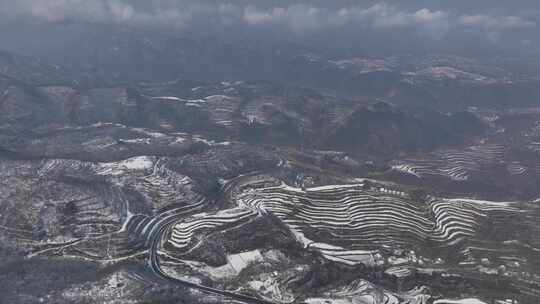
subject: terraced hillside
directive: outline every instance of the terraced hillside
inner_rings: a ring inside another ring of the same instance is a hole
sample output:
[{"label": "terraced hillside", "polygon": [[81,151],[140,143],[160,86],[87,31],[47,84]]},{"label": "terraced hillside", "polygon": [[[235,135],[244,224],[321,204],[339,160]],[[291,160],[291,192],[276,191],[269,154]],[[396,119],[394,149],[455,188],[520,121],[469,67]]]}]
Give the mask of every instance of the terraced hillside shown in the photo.
[{"label": "terraced hillside", "polygon": [[[512,298],[526,303],[537,296],[538,210],[534,202],[498,202],[416,195],[414,187],[342,175],[326,176],[326,172],[339,171],[353,163],[337,153],[308,153],[250,148],[234,143],[225,144],[195,137],[188,140],[204,142],[205,148],[200,150],[175,150],[176,156],[137,156],[115,161],[88,161],[56,158],[47,160],[2,159],[3,190],[1,220],[3,249],[11,254],[19,252],[31,259],[47,258],[84,260],[106,268],[129,264],[128,275],[120,278],[123,284],[141,284],[153,290],[162,284],[154,276],[160,277],[170,286],[190,287],[195,293],[179,293],[185,297],[197,297],[197,292],[214,293],[217,302],[231,300],[260,303],[313,303],[385,299],[390,303],[429,303],[447,298],[462,299],[468,296],[483,300]],[[160,140],[149,146],[156,149],[186,136],[168,133],[156,136],[154,132],[110,125],[92,128],[118,132],[134,143],[145,140],[132,137],[150,134],[148,140]],[[102,145],[103,157],[114,158],[134,152],[109,153],[126,145],[117,141],[112,145]],[[500,147],[490,147],[494,159],[501,156]],[[506,291],[499,293],[492,281],[500,282]],[[65,301],[74,294],[55,296]],[[96,281],[90,288],[98,288],[104,281]],[[72,128],[57,132],[79,132]],[[342,184],[318,186],[331,182]],[[144,297],[158,297],[153,293]]]},{"label": "terraced hillside", "polygon": [[[499,145],[482,145],[480,146],[472,146],[462,150],[455,150],[455,149],[435,151],[429,157],[425,157],[418,159],[413,158],[395,162],[392,166],[392,169],[419,177],[430,176],[440,176],[459,181],[470,179],[470,175],[481,170],[485,166],[497,164],[503,161],[506,155],[506,147]],[[526,171],[512,163],[509,168],[510,174],[522,174]]]},{"label": "terraced hillside", "polygon": [[[108,251],[124,244],[116,241],[122,233],[132,247],[149,252],[149,266],[159,275],[166,279],[211,292],[250,302],[286,302],[303,299],[311,303],[328,292],[305,293],[306,285],[319,284],[326,279],[328,268],[337,268],[347,272],[360,270],[369,277],[380,280],[396,280],[400,286],[410,277],[427,283],[441,275],[460,281],[477,280],[488,286],[492,276],[497,276],[516,291],[533,296],[537,293],[530,280],[537,256],[538,210],[534,205],[430,197],[423,201],[416,201],[396,185],[365,181],[355,184],[328,186],[304,189],[294,188],[268,176],[254,175],[242,179],[240,184],[235,179],[224,185],[225,193],[237,205],[232,209],[201,212],[205,207],[204,200],[180,207],[163,210],[152,217],[132,214],[128,208],[125,223],[115,238],[108,237]],[[346,291],[332,293],[332,297],[350,297],[354,294],[363,298],[383,297],[392,303],[402,303],[403,298],[412,303],[423,303],[434,296],[422,284],[411,291],[394,293],[373,287],[366,281],[349,281],[346,274],[340,281],[355,287],[347,287]],[[287,276],[276,274],[275,269],[265,267],[254,273],[248,269],[256,269],[261,263],[286,270]],[[442,291],[458,287],[443,280],[430,287]],[[250,231],[248,227],[259,227],[248,243],[236,237]],[[200,276],[215,279],[215,286],[203,285]],[[334,284],[326,282],[322,291],[332,289]],[[70,245],[81,255],[80,245]],[[313,263],[323,263],[325,271]],[[283,242],[292,246],[286,252]],[[254,237],[264,239],[262,243],[255,241]],[[229,292],[238,288],[244,292]]]},{"label": "terraced hillside", "polygon": [[[387,99],[345,98],[314,90],[258,81],[207,82],[180,80],[158,83],[114,84],[109,86],[37,83],[0,75],[0,259],[0,290],[8,303],[181,303],[441,303],[537,303],[540,296],[539,233],[540,161],[537,113],[471,109],[449,113],[392,104]],[[410,79],[426,81],[434,73],[452,74],[457,71],[424,67],[419,75],[409,75]],[[31,287],[21,288],[20,281]]]}]

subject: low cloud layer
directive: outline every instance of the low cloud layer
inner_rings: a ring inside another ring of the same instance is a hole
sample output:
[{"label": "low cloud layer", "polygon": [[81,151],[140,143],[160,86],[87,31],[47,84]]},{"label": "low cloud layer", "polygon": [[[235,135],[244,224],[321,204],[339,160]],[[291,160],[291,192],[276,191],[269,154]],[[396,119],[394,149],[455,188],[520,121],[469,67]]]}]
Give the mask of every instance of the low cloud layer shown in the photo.
[{"label": "low cloud layer", "polygon": [[464,26],[468,27],[472,27],[482,29],[489,31],[494,31],[513,30],[518,29],[531,28],[536,27],[536,23],[517,16],[501,16],[497,17],[488,15],[476,14],[478,15],[464,15],[459,18],[459,23]]},{"label": "low cloud layer", "polygon": [[462,13],[421,7],[414,9],[404,9],[390,4],[382,3],[360,6],[324,7],[303,3],[296,3],[270,7],[236,2],[226,3],[222,2],[150,0],[137,5],[133,1],[121,0],[20,0],[14,1],[0,0],[0,10],[3,18],[29,19],[47,22],[58,22],[68,20],[77,20],[96,23],[109,23],[145,26],[165,26],[180,30],[188,28],[195,23],[200,24],[208,20],[210,24],[253,26],[280,26],[295,32],[313,31],[344,27],[379,29],[399,29],[408,28],[426,32],[435,37],[439,37],[449,30],[459,28],[468,28],[490,32],[500,32],[537,27],[536,22],[520,16],[508,15]]},{"label": "low cloud layer", "polygon": [[[218,34],[225,41],[231,41],[231,37],[289,42],[293,41],[300,45],[304,42],[312,46],[331,48],[347,51],[353,49],[367,52],[396,51],[479,51],[494,50],[494,45],[501,49],[526,50],[532,52],[540,46],[540,41],[537,37],[540,18],[540,4],[531,1],[527,7],[515,7],[514,2],[502,7],[493,8],[492,1],[477,0],[473,6],[467,0],[456,0],[453,4],[435,5],[432,1],[418,0],[405,1],[337,0],[333,1],[313,0],[308,1],[286,0],[102,0],[0,0],[0,26],[9,22],[11,39],[22,42],[12,47],[6,39],[0,42],[0,48],[31,48],[27,42],[37,37],[47,40],[40,32],[50,24],[61,25],[75,23],[117,25],[147,29],[157,29],[162,33],[184,33],[188,35],[201,35]],[[38,25],[38,31],[27,30],[30,39],[21,38],[16,32],[19,24]]]},{"label": "low cloud layer", "polygon": [[251,25],[271,24],[276,25],[284,25],[295,31],[306,31],[349,26],[366,27],[374,29],[387,29],[398,28],[421,27],[444,30],[448,28],[449,24],[449,14],[442,11],[435,11],[425,8],[412,12],[402,11],[395,7],[385,4],[377,4],[367,7],[347,7],[331,10],[302,4],[290,6],[285,8],[280,7],[269,9],[261,9],[251,6],[244,9],[243,17],[243,21]]}]

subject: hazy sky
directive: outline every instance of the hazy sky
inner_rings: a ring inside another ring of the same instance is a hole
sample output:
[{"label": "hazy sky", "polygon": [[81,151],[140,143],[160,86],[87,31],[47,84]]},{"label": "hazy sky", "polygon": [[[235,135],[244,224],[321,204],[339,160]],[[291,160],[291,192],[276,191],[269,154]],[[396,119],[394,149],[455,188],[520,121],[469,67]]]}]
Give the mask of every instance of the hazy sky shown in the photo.
[{"label": "hazy sky", "polygon": [[[302,1],[268,0],[251,1],[243,0],[220,1],[188,0],[50,0],[0,0],[0,18],[3,26],[19,40],[26,39],[17,33],[19,25],[34,24],[41,28],[52,25],[83,22],[89,24],[120,25],[135,28],[154,29],[169,33],[189,33],[193,35],[216,31],[234,34],[244,32],[267,34],[313,41],[318,39],[317,43],[324,44],[329,37],[340,46],[350,42],[357,44],[364,41],[367,48],[393,44],[409,47],[437,48],[456,47],[462,44],[489,49],[495,47],[520,51],[539,48],[540,1],[534,0],[519,1],[491,0],[458,0],[362,1]],[[9,41],[3,41],[0,46],[9,45]]]}]

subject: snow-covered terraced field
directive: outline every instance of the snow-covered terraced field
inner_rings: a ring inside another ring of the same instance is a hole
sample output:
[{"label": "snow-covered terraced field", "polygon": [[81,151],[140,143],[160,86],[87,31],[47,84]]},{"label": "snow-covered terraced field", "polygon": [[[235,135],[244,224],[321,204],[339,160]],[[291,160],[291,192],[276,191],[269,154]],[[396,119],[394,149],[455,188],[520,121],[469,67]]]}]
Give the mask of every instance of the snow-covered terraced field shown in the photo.
[{"label": "snow-covered terraced field", "polygon": [[234,122],[236,117],[235,116],[237,110],[239,106],[240,101],[239,99],[235,99],[225,95],[212,95],[204,98],[210,110],[211,121],[217,125],[226,127],[231,126]]},{"label": "snow-covered terraced field", "polygon": [[[312,263],[372,270],[387,278],[403,280],[434,269],[456,269],[478,273],[517,276],[533,264],[539,247],[540,219],[533,204],[512,202],[505,203],[467,199],[449,199],[431,196],[417,198],[401,185],[364,179],[349,179],[355,184],[341,184],[312,187],[294,187],[264,173],[240,174],[231,179],[220,173],[235,170],[236,174],[250,167],[249,155],[239,154],[238,160],[221,161],[219,152],[206,155],[204,160],[196,156],[188,156],[179,161],[175,158],[140,156],[112,162],[89,162],[59,159],[36,162],[35,174],[41,181],[54,180],[70,183],[80,180],[96,182],[91,190],[100,194],[86,197],[80,194],[59,204],[59,210],[64,213],[58,229],[71,232],[70,238],[45,240],[42,244],[32,240],[32,231],[5,231],[31,243],[30,256],[45,254],[62,254],[105,263],[147,257],[148,265],[159,276],[218,294],[242,298],[246,296],[243,292],[232,292],[191,280],[182,271],[217,280],[226,285],[269,262],[264,248],[244,244],[233,236],[244,235],[251,225],[259,225],[250,244],[255,238],[264,237],[264,245],[277,251],[280,243],[272,238],[283,238],[306,256],[294,262]],[[425,291],[413,293],[382,291],[366,292],[367,283],[359,283],[349,289],[332,292],[332,299],[358,299],[350,294],[355,288],[366,293],[366,301],[375,294],[389,303],[428,303]],[[501,158],[501,149],[483,147],[445,156],[444,161],[471,169],[482,155],[492,163]],[[204,172],[223,177],[214,181],[217,193],[212,199],[200,193],[201,183],[189,173]],[[518,175],[526,174],[527,168],[516,161],[505,164],[508,171]],[[534,294],[537,289],[526,284],[520,277],[515,288]],[[276,234],[260,232],[271,223],[281,232]],[[274,286],[289,286],[286,279],[278,280],[276,274]],[[252,260],[245,253],[260,250],[260,256]],[[219,252],[214,256],[199,256],[214,248]],[[329,298],[305,298],[315,304]],[[405,166],[401,168],[422,176],[422,172]],[[277,159],[267,158],[268,165],[276,166]],[[225,258],[225,264],[219,264],[219,253]],[[241,286],[250,286],[247,281],[242,281]]]},{"label": "snow-covered terraced field", "polygon": [[[48,237],[41,242],[33,241],[37,233],[30,231],[23,233],[22,229],[5,228],[15,234],[14,238],[26,238],[31,256],[60,251],[68,254],[95,260],[118,260],[138,254],[147,250],[150,240],[162,224],[198,212],[206,206],[207,200],[194,190],[195,185],[192,179],[170,169],[165,158],[140,156],[113,162],[87,162],[75,160],[54,159],[36,163],[34,170],[38,185],[54,181],[62,184],[66,189],[59,187],[45,190],[44,196],[49,192],[71,190],[70,196],[59,202],[54,202],[56,209],[49,208],[41,212],[42,221],[51,221],[49,231],[41,232]],[[56,237],[61,233],[67,233],[70,237]],[[88,182],[95,182],[91,188],[86,186]]]},{"label": "snow-covered terraced field", "polygon": [[[290,230],[297,240],[305,249],[317,252],[328,260],[351,265],[363,264],[369,266],[392,265],[400,262],[385,260],[383,253],[389,249],[412,250],[425,250],[460,247],[466,248],[463,252],[485,249],[492,249],[497,246],[497,241],[484,239],[486,227],[500,227],[505,225],[505,220],[526,219],[531,211],[520,210],[514,203],[497,203],[485,201],[430,198],[424,202],[412,201],[405,192],[381,187],[368,187],[364,184],[338,185],[304,189],[296,188],[283,184],[262,183],[256,180],[253,188],[248,188],[230,195],[236,200],[238,207],[210,214],[204,213],[180,220],[175,224],[168,242],[180,251],[185,252],[204,241],[206,235],[232,227],[237,227],[257,216],[262,217],[270,215],[279,219]],[[420,263],[413,253],[408,259],[414,263]],[[533,213],[530,218],[535,218]]]},{"label": "snow-covered terraced field", "polygon": [[526,175],[528,172],[529,170],[530,169],[525,166],[521,164],[518,162],[512,162],[507,165],[507,169],[510,174],[514,176],[521,175]]},{"label": "snow-covered terraced field", "polygon": [[420,203],[398,195],[389,195],[387,191],[382,192],[378,189],[365,189],[363,184],[314,188],[304,191],[284,185],[259,189],[253,192],[247,192],[239,196],[240,203],[262,214],[271,213],[279,218],[296,234],[298,239],[306,248],[318,250],[329,259],[349,264],[378,264],[377,250],[385,247],[398,248],[419,248],[449,246],[477,237],[483,219],[496,212],[519,213],[519,209],[508,205],[476,201],[456,201],[434,198],[425,203]]},{"label": "snow-covered terraced field", "polygon": [[[264,175],[247,175],[227,182],[223,186],[226,199],[236,202],[232,208],[215,211],[180,213],[156,217],[171,220],[169,228],[162,234],[163,240],[156,250],[158,256],[169,264],[178,265],[189,265],[190,270],[225,279],[239,275],[240,271],[233,272],[230,259],[222,266],[213,268],[202,262],[192,252],[202,246],[209,239],[229,242],[225,232],[240,229],[258,219],[270,217],[282,224],[302,250],[314,254],[322,259],[346,267],[363,265],[369,269],[382,269],[383,275],[398,280],[414,276],[418,271],[431,272],[453,266],[455,271],[476,271],[480,273],[503,273],[507,276],[518,276],[522,268],[534,261],[531,255],[523,256],[524,250],[534,253],[540,245],[537,235],[540,231],[537,208],[512,202],[497,202],[467,199],[450,199],[429,197],[422,201],[415,201],[404,191],[390,184],[366,183],[331,185],[303,189],[289,186],[273,178],[264,179]],[[357,292],[365,294],[366,303],[377,303],[373,297],[384,299],[385,303],[429,303],[430,297],[421,287],[397,294],[380,289],[368,291],[370,284],[365,281],[359,281],[343,290],[333,291],[323,298],[306,298],[306,303],[348,303],[359,296]],[[143,231],[145,226],[165,227],[160,220],[152,225],[149,218],[134,218],[128,229],[133,234],[144,235]],[[266,263],[264,258],[255,259],[253,263]],[[234,248],[240,253],[250,249]],[[530,289],[535,293],[535,287],[525,287]],[[152,232],[146,238],[153,239]],[[447,263],[446,258],[456,261]]]},{"label": "snow-covered terraced field", "polygon": [[328,303],[335,304],[374,303],[397,304],[422,304],[429,303],[428,301],[430,297],[425,294],[425,288],[415,288],[407,292],[397,295],[387,290],[377,288],[369,282],[364,280],[356,280],[347,285],[337,290],[333,290],[325,294],[324,297],[316,298],[310,298],[306,299],[305,303],[310,304],[324,304]]},{"label": "snow-covered terraced field", "polygon": [[132,246],[139,247],[148,247],[151,239],[164,222],[165,223],[172,221],[176,221],[181,218],[195,212],[205,206],[206,201],[203,199],[200,200],[188,205],[171,208],[153,216],[141,215],[140,214],[132,215],[127,221],[125,228],[132,240]]},{"label": "snow-covered terraced field", "polygon": [[[507,150],[504,146],[498,145],[481,145],[477,146],[472,146],[462,150],[453,149],[436,151],[420,158],[410,158],[402,160],[394,161],[391,164],[392,169],[401,172],[419,177],[436,176],[442,176],[453,180],[460,181],[468,180],[472,173],[481,171],[483,165],[492,165],[503,161]],[[525,170],[514,163],[510,163],[508,169],[511,174],[522,174]]]},{"label": "snow-covered terraced field", "polygon": [[214,213],[216,214],[199,214],[193,217],[180,222],[174,225],[171,236],[168,241],[171,245],[180,250],[190,249],[193,245],[193,240],[196,235],[201,236],[203,231],[209,231],[211,232],[217,228],[222,231],[229,226],[238,226],[253,218],[255,213],[248,209],[232,209]]}]

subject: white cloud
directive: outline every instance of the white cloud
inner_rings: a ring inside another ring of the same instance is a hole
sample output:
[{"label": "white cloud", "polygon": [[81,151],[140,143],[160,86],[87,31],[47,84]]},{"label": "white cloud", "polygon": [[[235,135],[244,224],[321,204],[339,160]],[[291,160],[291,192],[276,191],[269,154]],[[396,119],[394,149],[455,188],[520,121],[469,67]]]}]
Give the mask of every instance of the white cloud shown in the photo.
[{"label": "white cloud", "polygon": [[519,29],[535,27],[536,23],[532,21],[526,20],[520,17],[516,16],[503,16],[499,17],[488,15],[479,14],[475,15],[464,15],[459,18],[458,22],[464,26],[473,28],[477,28],[488,31],[499,31],[515,29]]},{"label": "white cloud", "polygon": [[355,5],[338,8],[320,7],[306,3],[263,8],[259,6],[249,5],[245,6],[232,2],[219,4],[208,2],[185,0],[146,0],[144,9],[139,6],[134,5],[135,1],[127,0],[0,0],[0,18],[12,16],[18,20],[26,19],[57,22],[68,19],[100,23],[115,23],[145,26],[163,26],[176,29],[182,29],[192,25],[209,23],[221,26],[239,25],[244,26],[282,26],[294,32],[318,31],[326,29],[363,30],[393,30],[406,29],[435,38],[442,38],[451,29],[477,29],[495,38],[500,37],[503,31],[535,27],[536,23],[518,16],[496,16],[487,14],[465,15],[455,14],[445,11],[422,8],[415,10],[405,10],[396,6],[379,2],[370,6]]},{"label": "white cloud", "polygon": [[252,25],[256,25],[274,23],[278,22],[283,21],[287,14],[284,8],[274,8],[270,10],[262,10],[253,6],[249,6],[245,8],[243,16],[245,22]]},{"label": "white cloud", "polygon": [[416,27],[423,28],[433,31],[437,30],[443,32],[447,30],[449,14],[442,11],[432,11],[426,8],[411,12],[400,11],[397,7],[381,3],[365,8],[357,6],[346,7],[335,10],[322,9],[317,7],[302,5],[295,5],[283,8],[273,8],[264,10],[251,6],[245,8],[243,18],[244,22],[251,25],[262,25],[266,24],[283,25],[288,26],[296,31],[311,30],[315,30],[323,28],[333,28],[345,26],[364,27],[369,27],[375,29],[390,29]]},{"label": "white cloud", "polygon": [[395,7],[384,4],[376,4],[362,11],[361,10],[361,15],[365,15],[372,19],[372,23],[374,27],[383,28],[387,28],[402,27],[409,26],[414,21],[411,14],[400,11]]},{"label": "white cloud", "polygon": [[424,8],[415,12],[413,16],[415,21],[419,23],[427,23],[434,22],[447,21],[448,17],[449,14],[445,12],[441,11],[432,11],[428,9]]},{"label": "white cloud", "polygon": [[295,31],[313,30],[322,28],[328,26],[328,12],[319,8],[300,4],[287,7],[277,7],[264,10],[253,6],[249,6],[244,9],[243,20],[246,23],[250,25],[264,25],[268,24],[277,25],[284,25]]}]

